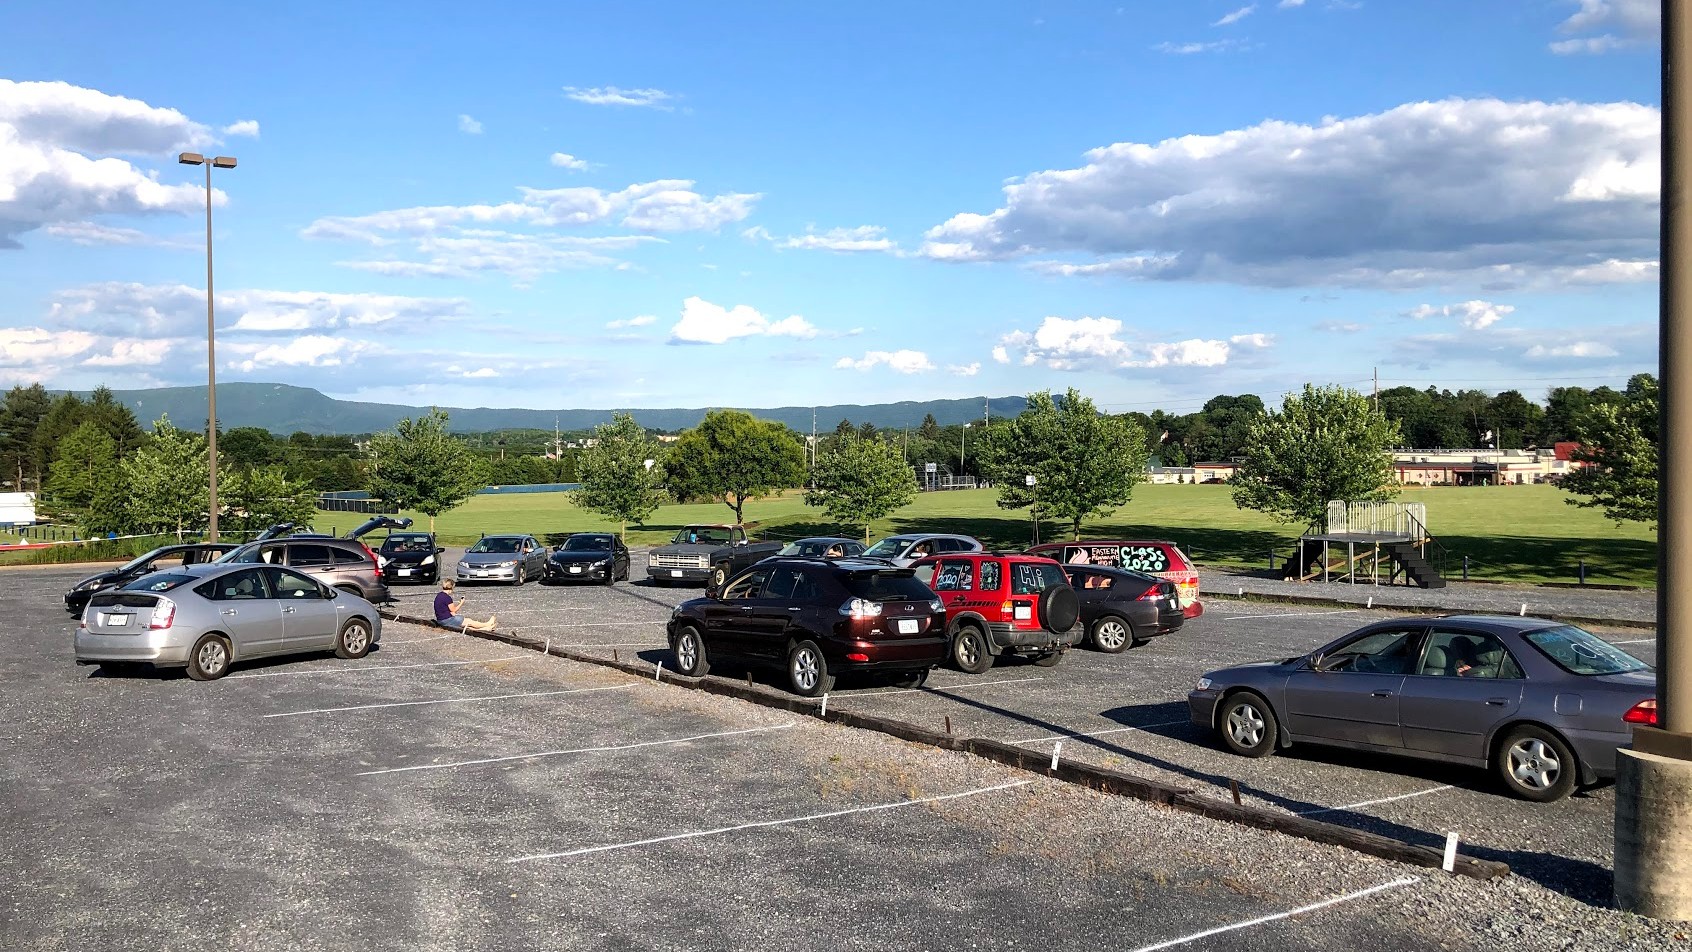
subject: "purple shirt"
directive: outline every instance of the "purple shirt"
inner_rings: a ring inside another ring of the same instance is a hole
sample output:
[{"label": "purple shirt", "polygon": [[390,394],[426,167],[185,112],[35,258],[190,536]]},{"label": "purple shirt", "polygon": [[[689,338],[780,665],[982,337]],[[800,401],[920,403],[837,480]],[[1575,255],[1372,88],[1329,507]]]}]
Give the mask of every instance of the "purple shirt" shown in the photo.
[{"label": "purple shirt", "polygon": [[435,618],[437,622],[444,622],[453,616],[452,606],[454,600],[452,596],[443,590],[435,595],[434,604]]}]

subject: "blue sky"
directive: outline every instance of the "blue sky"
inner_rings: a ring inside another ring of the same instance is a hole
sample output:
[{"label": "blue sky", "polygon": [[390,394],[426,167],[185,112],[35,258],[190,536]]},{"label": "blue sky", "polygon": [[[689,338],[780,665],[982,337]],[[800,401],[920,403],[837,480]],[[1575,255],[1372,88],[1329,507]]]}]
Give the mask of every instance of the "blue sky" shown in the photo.
[{"label": "blue sky", "polygon": [[0,15],[0,303],[0,384],[136,387],[204,381],[203,173],[174,161],[181,149],[237,156],[239,168],[215,173],[219,380],[284,381],[346,397],[420,404],[541,407],[772,406],[1011,394],[1075,386],[1110,409],[1193,409],[1216,392],[1277,395],[1306,381],[1474,387],[1493,391],[1613,383],[1656,364],[1658,4],[1639,0],[1185,1],[1179,3],[764,4],[235,4],[9,3]]}]

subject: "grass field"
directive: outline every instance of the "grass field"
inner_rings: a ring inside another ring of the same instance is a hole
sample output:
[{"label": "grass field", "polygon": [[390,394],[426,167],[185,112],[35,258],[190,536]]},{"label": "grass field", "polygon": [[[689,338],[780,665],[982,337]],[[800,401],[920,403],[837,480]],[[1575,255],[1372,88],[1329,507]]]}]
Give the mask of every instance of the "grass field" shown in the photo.
[{"label": "grass field", "polygon": [[[1590,582],[1651,586],[1655,583],[1656,528],[1631,523],[1620,527],[1593,510],[1567,505],[1569,495],[1549,485],[1524,486],[1410,488],[1398,499],[1427,504],[1431,531],[1452,555],[1448,573],[1457,577],[1464,554],[1470,557],[1472,578],[1528,582],[1572,582],[1584,558]],[[1135,489],[1133,501],[1113,515],[1084,524],[1084,537],[1173,539],[1203,564],[1268,568],[1271,547],[1284,558],[1301,527],[1283,526],[1260,514],[1235,508],[1226,485],[1143,485]],[[566,494],[481,495],[438,519],[437,529],[447,542],[467,543],[483,533],[524,532],[540,536],[617,527],[571,506]],[[997,509],[995,490],[923,493],[914,504],[871,527],[873,536],[912,530],[955,531],[973,535],[994,546],[1026,546],[1031,526],[1025,514]],[[837,533],[837,528],[793,494],[748,504],[747,524],[781,537]],[[664,506],[645,527],[628,530],[631,544],[667,542],[677,528],[692,522],[731,522],[733,511],[720,504]],[[357,516],[325,513],[318,528],[348,528]],[[1061,526],[1043,523],[1041,541],[1062,539]],[[409,513],[425,526],[428,518]]]}]

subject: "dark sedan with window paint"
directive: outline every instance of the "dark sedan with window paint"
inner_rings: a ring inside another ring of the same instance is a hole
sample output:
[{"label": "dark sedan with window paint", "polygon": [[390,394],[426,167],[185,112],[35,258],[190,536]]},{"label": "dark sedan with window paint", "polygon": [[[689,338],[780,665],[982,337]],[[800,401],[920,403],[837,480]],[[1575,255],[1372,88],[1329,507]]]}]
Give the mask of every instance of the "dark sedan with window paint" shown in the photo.
[{"label": "dark sedan with window paint", "polygon": [[1454,616],[1389,620],[1367,626],[1305,656],[1224,669],[1203,675],[1188,697],[1192,722],[1215,729],[1228,750],[1258,758],[1297,741],[1492,768],[1512,795],[1543,803],[1566,797],[1578,785],[1614,776],[1617,747],[1630,742],[1632,724],[1656,724],[1655,675],[1648,665],[1581,628],[1549,620],[1509,616]]},{"label": "dark sedan with window paint", "polygon": [[1087,643],[1101,652],[1118,653],[1130,646],[1140,647],[1153,638],[1179,630],[1186,619],[1175,583],[1141,572],[1101,566],[1064,565],[1064,571],[1079,599],[1079,618],[1087,633]]}]

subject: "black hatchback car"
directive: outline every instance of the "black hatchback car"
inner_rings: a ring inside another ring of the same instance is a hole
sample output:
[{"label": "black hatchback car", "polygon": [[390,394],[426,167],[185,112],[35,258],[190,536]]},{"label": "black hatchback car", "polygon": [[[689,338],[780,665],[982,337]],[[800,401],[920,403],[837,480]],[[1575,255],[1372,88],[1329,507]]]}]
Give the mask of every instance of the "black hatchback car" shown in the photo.
[{"label": "black hatchback car", "polygon": [[879,672],[892,674],[899,686],[918,687],[947,653],[946,614],[942,603],[911,569],[895,567],[879,560],[779,558],[767,559],[731,578],[719,593],[686,601],[676,607],[666,628],[676,670],[685,676],[705,676],[714,661],[731,659],[743,663],[785,669],[793,691],[814,697],[830,691],[840,672]]},{"label": "black hatchback car", "polygon": [[445,550],[438,543],[434,534],[426,532],[391,532],[376,551],[383,579],[386,583],[403,582],[433,583],[438,581],[440,572],[439,561]]},{"label": "black hatchback car", "polygon": [[157,548],[117,568],[78,581],[64,596],[66,610],[73,615],[80,615],[93,595],[99,592],[119,587],[142,576],[153,572],[213,561],[222,555],[240,546],[238,542],[220,543],[173,544]]},{"label": "black hatchback car", "polygon": [[1098,566],[1065,565],[1064,570],[1079,599],[1079,619],[1087,634],[1086,642],[1099,651],[1118,654],[1131,645],[1138,647],[1152,638],[1181,629],[1185,619],[1177,587],[1173,582],[1136,571]]},{"label": "black hatchback car", "polygon": [[571,535],[550,554],[545,564],[543,582],[590,581],[610,585],[619,580],[627,580],[629,575],[629,551],[620,538],[610,533],[577,533]]}]

